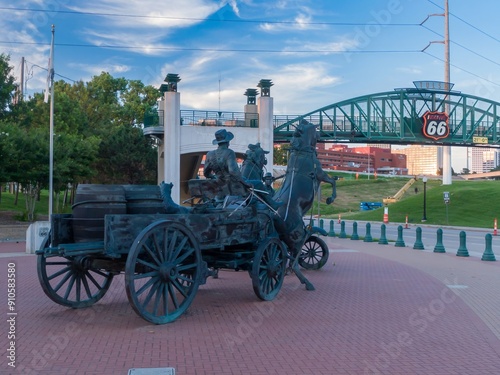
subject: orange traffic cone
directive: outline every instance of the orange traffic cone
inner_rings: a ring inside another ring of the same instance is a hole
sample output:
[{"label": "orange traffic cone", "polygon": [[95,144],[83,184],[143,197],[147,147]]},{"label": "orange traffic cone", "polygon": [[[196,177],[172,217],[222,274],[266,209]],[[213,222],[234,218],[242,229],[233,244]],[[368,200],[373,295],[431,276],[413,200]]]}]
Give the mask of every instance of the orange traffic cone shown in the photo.
[{"label": "orange traffic cone", "polygon": [[384,212],[383,221],[385,224],[389,223],[388,211],[388,207],[386,207],[388,206],[384,207]]},{"label": "orange traffic cone", "polygon": [[494,228],[493,235],[495,235],[496,237],[497,233],[497,218],[495,218],[494,221]]},{"label": "orange traffic cone", "polygon": [[341,221],[341,214],[339,214],[338,218],[338,222],[340,225]]},{"label": "orange traffic cone", "polygon": [[405,225],[405,229],[409,229],[408,222],[408,215],[406,215]]}]

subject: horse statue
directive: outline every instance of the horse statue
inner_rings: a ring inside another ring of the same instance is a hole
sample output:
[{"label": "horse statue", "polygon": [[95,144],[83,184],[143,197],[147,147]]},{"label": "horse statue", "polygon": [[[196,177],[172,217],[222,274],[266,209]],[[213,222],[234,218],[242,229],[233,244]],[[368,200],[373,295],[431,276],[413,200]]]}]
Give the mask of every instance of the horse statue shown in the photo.
[{"label": "horse statue", "polygon": [[274,199],[284,203],[278,210],[279,218],[274,221],[281,240],[286,243],[292,256],[291,267],[293,271],[307,290],[314,290],[313,286],[300,271],[298,264],[298,259],[307,236],[307,234],[303,220],[304,215],[312,206],[316,192],[321,182],[331,183],[332,189],[332,194],[325,202],[330,205],[336,197],[336,178],[328,175],[322,168],[316,154],[316,144],[319,137],[315,125],[304,120],[297,126],[290,144],[290,153],[285,176],[282,186],[275,194]]},{"label": "horse statue", "polygon": [[263,167],[267,164],[267,160],[265,155],[269,153],[269,151],[264,151],[259,143],[254,144],[249,144],[248,149],[245,154],[245,157],[241,167],[241,173],[243,177],[247,180],[257,180],[262,181],[263,175]]}]

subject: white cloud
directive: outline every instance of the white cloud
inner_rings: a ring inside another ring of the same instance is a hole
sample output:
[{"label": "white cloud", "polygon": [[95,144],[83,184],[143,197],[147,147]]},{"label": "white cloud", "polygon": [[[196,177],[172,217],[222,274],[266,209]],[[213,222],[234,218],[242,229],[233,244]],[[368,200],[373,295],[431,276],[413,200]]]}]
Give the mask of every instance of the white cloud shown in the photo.
[{"label": "white cloud", "polygon": [[70,64],[69,67],[73,68],[89,73],[89,81],[92,76],[100,75],[103,72],[107,72],[112,75],[116,74],[119,75],[127,72],[130,70],[130,66],[123,64],[115,63],[111,61],[105,61],[98,64]]},{"label": "white cloud", "polygon": [[69,9],[82,12],[100,13],[109,25],[113,27],[121,27],[127,29],[150,28],[163,28],[165,32],[170,28],[179,27],[186,27],[200,22],[209,15],[218,10],[220,6],[212,1],[204,0],[169,0],[168,5],[154,0],[132,0],[124,2],[121,0],[89,0],[79,6],[73,6]]},{"label": "white cloud", "polygon": [[[98,28],[94,29],[89,27],[81,31],[82,38],[95,45],[100,45],[104,44],[126,46],[138,46],[138,49],[126,49],[133,52],[150,55],[158,55],[165,54],[165,49],[170,47],[160,42],[175,29],[191,26],[201,22],[207,17],[217,11],[221,5],[209,0],[169,0],[168,6],[155,0],[133,0],[126,2],[119,0],[89,0],[81,5],[68,8],[76,11],[102,14],[97,16]],[[235,2],[233,9],[237,9]]]},{"label": "white cloud", "polygon": [[408,66],[406,67],[401,67],[397,68],[397,70],[403,73],[405,73],[413,75],[420,75],[423,73],[421,68],[413,66]]},{"label": "white cloud", "polygon": [[[259,25],[259,27],[262,31],[269,32],[282,32],[297,31],[316,30],[320,30],[325,28],[325,26],[317,23],[313,23],[312,10],[306,7],[302,7],[293,18],[288,21],[285,21],[281,23],[272,23],[266,22]],[[283,7],[282,10],[286,10],[286,7]]]},{"label": "white cloud", "polygon": [[[287,46],[282,50],[288,54],[294,54],[294,51],[310,51],[311,53],[315,53],[323,55],[327,55],[333,53],[343,52],[355,49],[358,45],[356,40],[344,37],[339,39],[336,41],[329,41],[325,40],[322,42],[309,42],[290,40],[287,42]],[[303,54],[302,52],[299,54]]]}]

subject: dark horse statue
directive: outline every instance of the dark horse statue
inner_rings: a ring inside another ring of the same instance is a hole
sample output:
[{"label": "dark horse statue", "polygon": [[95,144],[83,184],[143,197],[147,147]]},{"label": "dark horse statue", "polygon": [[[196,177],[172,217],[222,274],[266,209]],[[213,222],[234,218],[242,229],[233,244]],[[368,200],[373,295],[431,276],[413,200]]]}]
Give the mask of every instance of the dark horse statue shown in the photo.
[{"label": "dark horse statue", "polygon": [[241,173],[243,177],[247,180],[257,180],[262,181],[263,175],[263,169],[267,162],[266,155],[270,151],[264,151],[259,143],[254,144],[249,144],[245,156],[244,160],[241,167]]},{"label": "dark horse statue", "polygon": [[300,280],[305,285],[307,290],[313,290],[314,288],[301,272],[298,265],[298,260],[307,235],[303,219],[304,215],[311,209],[315,197],[315,193],[318,189],[320,182],[330,183],[332,187],[332,194],[325,202],[330,205],[336,197],[336,178],[329,176],[322,168],[316,154],[316,144],[319,137],[316,126],[302,119],[295,131],[290,144],[290,153],[285,176],[282,186],[277,192],[274,199],[285,203],[278,210],[279,217],[274,221],[281,239],[287,245],[292,256],[291,268]]}]

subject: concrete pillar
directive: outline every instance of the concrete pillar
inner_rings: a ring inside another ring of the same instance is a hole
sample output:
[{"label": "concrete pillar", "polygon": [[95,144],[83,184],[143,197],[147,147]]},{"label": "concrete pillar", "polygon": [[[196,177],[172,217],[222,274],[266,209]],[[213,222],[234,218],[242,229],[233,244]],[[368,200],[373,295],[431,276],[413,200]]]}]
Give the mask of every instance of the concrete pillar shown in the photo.
[{"label": "concrete pillar", "polygon": [[267,165],[267,170],[272,173],[273,171],[273,147],[274,143],[273,124],[273,98],[269,96],[262,96],[258,98],[259,127],[259,141],[263,149],[270,152],[267,155],[268,164]]},{"label": "concrete pillar", "polygon": [[30,224],[26,232],[26,253],[30,254],[34,254],[36,250],[39,250],[43,242],[50,231],[51,225],[50,221],[37,221],[31,224]]},{"label": "concrete pillar", "polygon": [[451,185],[452,183],[452,179],[451,158],[451,146],[444,146],[442,147],[443,159],[442,180],[442,184],[445,185]]},{"label": "concrete pillar", "polygon": [[164,127],[163,150],[163,172],[164,176],[163,180],[166,182],[171,182],[174,184],[171,195],[174,202],[179,203],[180,201],[180,148],[181,144],[180,113],[180,93],[173,91],[168,91],[164,93]]},{"label": "concrete pillar", "polygon": [[164,159],[165,161],[164,154],[164,144],[163,142],[159,145],[158,150],[158,167],[157,171],[158,177],[157,175],[158,181],[158,185],[163,181],[165,181],[164,168]]},{"label": "concrete pillar", "polygon": [[253,127],[253,123],[259,123],[257,122],[258,118],[258,108],[256,104],[247,104],[244,106],[245,120],[245,127]]}]

